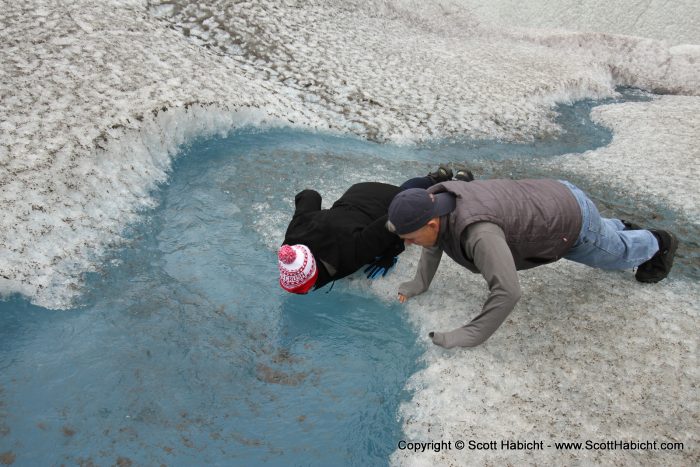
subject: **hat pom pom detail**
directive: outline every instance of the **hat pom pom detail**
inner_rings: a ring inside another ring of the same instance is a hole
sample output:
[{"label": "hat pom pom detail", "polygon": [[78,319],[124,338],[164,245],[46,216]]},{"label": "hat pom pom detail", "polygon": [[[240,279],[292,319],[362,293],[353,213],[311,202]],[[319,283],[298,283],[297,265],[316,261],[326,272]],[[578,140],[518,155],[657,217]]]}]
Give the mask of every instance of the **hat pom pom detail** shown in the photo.
[{"label": "hat pom pom detail", "polygon": [[278,259],[285,264],[291,264],[295,261],[296,257],[296,253],[294,249],[289,245],[283,245],[278,252]]}]

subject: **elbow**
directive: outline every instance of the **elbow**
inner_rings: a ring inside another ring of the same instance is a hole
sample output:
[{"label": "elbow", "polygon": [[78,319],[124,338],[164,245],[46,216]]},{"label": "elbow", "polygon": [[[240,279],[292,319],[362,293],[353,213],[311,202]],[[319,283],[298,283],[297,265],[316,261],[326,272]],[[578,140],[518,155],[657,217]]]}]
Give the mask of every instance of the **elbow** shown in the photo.
[{"label": "elbow", "polygon": [[498,302],[499,300],[501,306],[508,310],[508,313],[514,308],[522,296],[522,292],[519,285],[517,283],[515,286],[507,289],[501,289],[497,291],[494,291],[494,296],[498,297]]},{"label": "elbow", "polygon": [[305,189],[298,193],[295,197],[295,204],[298,208],[301,205],[305,205],[312,206],[316,209],[320,209],[322,200],[321,195],[317,191],[310,189]]},{"label": "elbow", "polygon": [[515,306],[521,298],[522,296],[522,291],[518,283],[509,293],[509,298],[511,302],[512,307],[516,307]]},{"label": "elbow", "polygon": [[519,281],[517,279],[509,283],[503,284],[500,288],[499,295],[501,295],[503,301],[505,306],[510,310],[512,310],[518,302],[522,296],[522,290],[520,286]]}]

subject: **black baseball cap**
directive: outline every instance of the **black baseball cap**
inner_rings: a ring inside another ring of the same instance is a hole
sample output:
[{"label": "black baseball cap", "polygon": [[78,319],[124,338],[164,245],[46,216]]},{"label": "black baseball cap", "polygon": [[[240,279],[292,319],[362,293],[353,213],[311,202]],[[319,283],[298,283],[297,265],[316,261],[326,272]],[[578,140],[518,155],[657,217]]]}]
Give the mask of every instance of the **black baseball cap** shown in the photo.
[{"label": "black baseball cap", "polygon": [[393,226],[397,235],[403,235],[417,230],[426,225],[430,219],[448,214],[454,210],[456,205],[456,200],[454,195],[450,193],[444,193],[431,194],[427,190],[420,188],[411,188],[401,192],[394,197],[388,209],[388,220]]}]

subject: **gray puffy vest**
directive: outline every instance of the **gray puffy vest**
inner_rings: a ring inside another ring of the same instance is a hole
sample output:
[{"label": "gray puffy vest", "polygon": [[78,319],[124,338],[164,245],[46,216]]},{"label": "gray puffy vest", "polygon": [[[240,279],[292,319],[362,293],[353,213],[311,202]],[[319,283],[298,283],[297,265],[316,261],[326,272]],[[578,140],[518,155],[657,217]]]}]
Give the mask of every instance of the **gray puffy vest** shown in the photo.
[{"label": "gray puffy vest", "polygon": [[464,253],[461,241],[462,232],[471,224],[485,220],[497,225],[502,229],[518,270],[530,268],[558,260],[565,254],[578,239],[582,223],[582,214],[576,198],[566,186],[555,180],[479,180],[470,182],[452,181],[434,185],[427,190],[432,193],[449,192],[456,196],[456,209],[442,219],[443,223],[447,220],[446,225],[442,226],[438,241],[439,246],[455,261],[474,272],[480,272]]}]

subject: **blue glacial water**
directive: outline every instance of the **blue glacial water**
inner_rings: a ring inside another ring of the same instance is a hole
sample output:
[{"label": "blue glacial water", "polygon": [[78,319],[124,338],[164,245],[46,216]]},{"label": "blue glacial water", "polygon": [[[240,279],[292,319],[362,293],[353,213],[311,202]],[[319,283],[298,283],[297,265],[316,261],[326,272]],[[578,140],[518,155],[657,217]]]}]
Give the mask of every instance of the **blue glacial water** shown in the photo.
[{"label": "blue glacial water", "polygon": [[[400,435],[396,415],[406,378],[416,370],[420,349],[398,306],[387,306],[369,298],[340,292],[292,296],[279,289],[275,253],[266,248],[248,222],[248,197],[237,193],[255,191],[260,173],[252,174],[248,162],[255,166],[258,152],[268,149],[263,140],[285,141],[283,134],[249,135],[213,142],[203,141],[193,145],[177,165],[171,183],[159,193],[160,205],[131,234],[132,244],[117,255],[101,276],[91,278],[82,308],[65,312],[49,312],[16,299],[0,305],[0,368],[0,418],[2,450],[16,454],[15,466],[91,462],[104,466],[127,461],[140,465],[255,465],[264,461],[274,465],[373,465],[385,463]],[[321,144],[309,135],[310,146]]]},{"label": "blue glacial water", "polygon": [[[398,183],[440,162],[472,160],[478,176],[540,175],[536,158],[597,147],[611,141],[609,131],[591,124],[587,114],[594,102],[586,101],[559,108],[566,133],[558,138],[517,145],[494,142],[452,142],[408,148],[374,144],[355,139],[284,130],[238,132],[227,137],[192,142],[176,161],[170,182],[157,193],[160,207],[144,214],[143,222],[129,228],[130,243],[106,261],[101,272],[90,276],[79,308],[56,312],[33,306],[18,296],[0,303],[0,462],[21,466],[54,465],[385,465],[402,436],[397,411],[407,378],[420,367],[421,343],[398,306],[386,303],[339,282],[329,294],[325,290],[304,296],[287,295],[278,287],[275,254],[269,245],[278,243],[291,215],[290,199],[305,186],[342,191],[359,177]],[[682,258],[677,273],[698,276],[697,267],[689,266],[697,255],[697,232],[689,232],[695,251]],[[629,203],[597,193],[611,212],[627,213]],[[660,222],[675,223],[674,214],[667,210]],[[279,232],[279,239],[264,238],[271,232]]]}]

